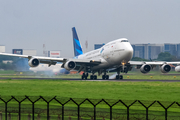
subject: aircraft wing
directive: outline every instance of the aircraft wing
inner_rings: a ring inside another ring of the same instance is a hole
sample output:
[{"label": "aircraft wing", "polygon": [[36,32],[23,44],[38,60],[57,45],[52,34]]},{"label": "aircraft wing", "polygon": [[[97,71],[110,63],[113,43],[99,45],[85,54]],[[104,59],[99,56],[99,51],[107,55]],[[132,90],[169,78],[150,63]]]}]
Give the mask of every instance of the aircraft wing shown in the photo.
[{"label": "aircraft wing", "polygon": [[32,60],[34,59],[38,60],[39,63],[49,64],[50,67],[50,65],[54,65],[58,62],[62,62],[63,63],[62,67],[64,67],[64,65],[70,61],[72,61],[78,66],[74,68],[76,69],[75,70],[81,71],[87,67],[87,66],[91,66],[95,65],[94,66],[99,64],[102,62],[98,60],[81,59],[77,59],[61,58],[56,58],[48,57],[36,56],[22,55],[14,54],[4,53],[0,53],[0,55],[13,56],[15,57],[28,58],[31,63],[30,67],[35,67],[39,65],[33,65],[33,64]]},{"label": "aircraft wing", "polygon": [[176,65],[180,64],[180,62],[178,61],[173,62],[159,61],[147,61],[149,62],[143,61],[129,61],[130,65],[141,65],[145,64],[152,65],[157,65],[170,64],[176,64]]},{"label": "aircraft wing", "polygon": [[139,70],[143,73],[148,73],[149,71],[157,66],[160,66],[160,71],[163,73],[168,73],[171,69],[171,67],[175,67],[175,69],[178,69],[176,71],[180,72],[179,66],[176,67],[172,65],[180,65],[180,62],[179,61],[175,62],[177,61],[173,62],[159,61],[128,61],[130,62],[126,64],[127,68],[128,69],[124,71],[126,72],[132,70],[128,68],[132,68],[132,66],[136,66],[137,69],[141,69]]}]

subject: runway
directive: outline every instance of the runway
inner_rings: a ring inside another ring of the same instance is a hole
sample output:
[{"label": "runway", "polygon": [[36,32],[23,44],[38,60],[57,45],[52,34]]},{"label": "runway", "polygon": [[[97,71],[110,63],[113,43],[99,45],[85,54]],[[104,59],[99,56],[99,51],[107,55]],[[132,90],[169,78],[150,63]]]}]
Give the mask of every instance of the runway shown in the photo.
[{"label": "runway", "polygon": [[78,81],[107,81],[122,82],[130,82],[128,81],[133,82],[145,82],[143,81],[152,82],[180,82],[180,80],[156,80],[152,79],[154,80],[146,79],[129,79],[117,80],[113,79],[105,80],[100,79],[94,80],[89,79],[85,80],[84,80],[77,78],[72,78],[74,79],[70,78],[45,78],[41,77],[43,78],[29,77],[0,77],[1,81],[2,79],[5,80],[18,80],[16,79],[23,80],[63,80]]}]

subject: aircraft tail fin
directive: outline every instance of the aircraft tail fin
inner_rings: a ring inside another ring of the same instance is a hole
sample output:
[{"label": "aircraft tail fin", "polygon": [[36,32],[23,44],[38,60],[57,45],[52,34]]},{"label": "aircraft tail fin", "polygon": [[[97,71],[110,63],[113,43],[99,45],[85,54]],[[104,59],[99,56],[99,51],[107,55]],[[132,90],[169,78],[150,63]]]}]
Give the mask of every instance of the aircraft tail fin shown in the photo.
[{"label": "aircraft tail fin", "polygon": [[75,56],[79,56],[79,55],[83,54],[82,48],[77,34],[75,27],[72,28],[73,36],[73,40],[74,50],[74,54]]}]

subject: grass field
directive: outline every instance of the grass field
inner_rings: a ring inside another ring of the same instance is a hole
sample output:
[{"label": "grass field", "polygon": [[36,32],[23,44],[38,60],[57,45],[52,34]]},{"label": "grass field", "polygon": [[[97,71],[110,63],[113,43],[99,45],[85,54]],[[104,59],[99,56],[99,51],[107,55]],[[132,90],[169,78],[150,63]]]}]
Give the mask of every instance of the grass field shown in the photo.
[{"label": "grass field", "polygon": [[[155,100],[172,102],[175,101],[180,102],[180,98],[179,94],[180,88],[180,82],[125,82],[103,81],[74,81],[60,80],[62,79],[56,80],[39,80],[37,76],[37,80],[25,80],[27,79],[22,80],[18,79],[18,77],[24,77],[24,76],[29,77],[36,77],[36,75],[27,76],[23,73],[24,74],[17,74],[17,72],[12,72],[8,74],[5,72],[0,75],[0,77],[9,77],[8,79],[0,80],[0,94],[3,98],[3,96],[12,96],[10,95],[17,96],[22,96],[26,95],[31,96],[39,96],[52,97],[56,96],[66,98],[79,98],[86,99],[84,98],[101,99],[113,99],[115,100],[120,99],[125,101],[132,100],[138,100],[153,101]],[[123,76],[126,79],[154,79],[165,80],[163,79],[172,80],[180,80],[180,76],[177,74],[175,76],[173,72],[171,75],[162,75],[154,73],[147,74],[145,75],[137,73],[135,74],[131,73]],[[163,111],[156,115],[160,115],[165,110],[161,107],[154,106],[156,107],[151,108],[152,112],[155,111]],[[141,106],[132,106],[130,110],[146,110]],[[180,111],[176,106],[167,110],[172,112],[174,112],[170,114],[172,115],[176,112]],[[81,77],[78,75],[66,75],[65,77],[76,78]],[[109,110],[108,106],[102,105],[98,106]],[[15,101],[10,102],[11,106],[16,106],[18,108],[17,104],[14,105]],[[46,102],[38,102],[38,104],[42,104],[46,105]],[[16,80],[12,80],[11,77],[17,77],[17,81]],[[126,107],[120,108],[126,111]],[[85,107],[90,107],[89,105],[85,105]],[[41,108],[46,108],[46,106],[42,106]],[[57,77],[63,77],[61,76],[54,76]],[[73,106],[71,103],[69,106]],[[46,75],[42,77],[47,77]]]},{"label": "grass field", "polygon": [[0,80],[0,95],[4,96],[9,96],[13,95],[18,96],[28,95],[33,96],[40,96],[38,95],[47,96],[56,96],[76,98],[100,98],[113,99],[134,100],[151,100],[172,101],[180,101],[180,95],[179,97],[180,89],[180,83],[178,82],[168,83],[170,82],[124,82],[102,81],[75,81],[53,80],[40,80],[36,79],[38,80]]}]

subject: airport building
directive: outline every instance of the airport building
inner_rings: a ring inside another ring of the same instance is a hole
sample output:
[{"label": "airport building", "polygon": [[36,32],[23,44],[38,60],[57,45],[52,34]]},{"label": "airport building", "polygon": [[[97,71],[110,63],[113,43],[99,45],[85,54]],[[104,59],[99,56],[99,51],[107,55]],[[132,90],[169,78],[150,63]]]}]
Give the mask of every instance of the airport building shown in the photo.
[{"label": "airport building", "polygon": [[163,52],[167,52],[174,56],[177,56],[175,57],[180,58],[180,42],[179,44],[165,43],[163,44],[132,44],[132,46],[134,50],[133,57],[139,57],[145,59],[157,59],[157,58],[159,54],[159,53]]},{"label": "airport building", "polygon": [[94,49],[99,49],[100,48],[104,45],[106,45],[104,43],[102,44],[94,44]]},{"label": "airport building", "polygon": [[177,45],[177,58],[180,58],[180,43],[178,44]]},{"label": "airport building", "polygon": [[0,53],[6,52],[5,51],[5,46],[4,45],[0,45]]},{"label": "airport building", "polygon": [[164,52],[168,52],[172,55],[177,56],[177,44],[165,43],[164,46]]},{"label": "airport building", "polygon": [[36,56],[37,55],[37,51],[35,50],[27,49],[29,50],[25,49],[12,49],[12,53],[14,54],[25,55]]},{"label": "airport building", "polygon": [[60,58],[60,51],[48,51],[48,57],[59,58]]}]

